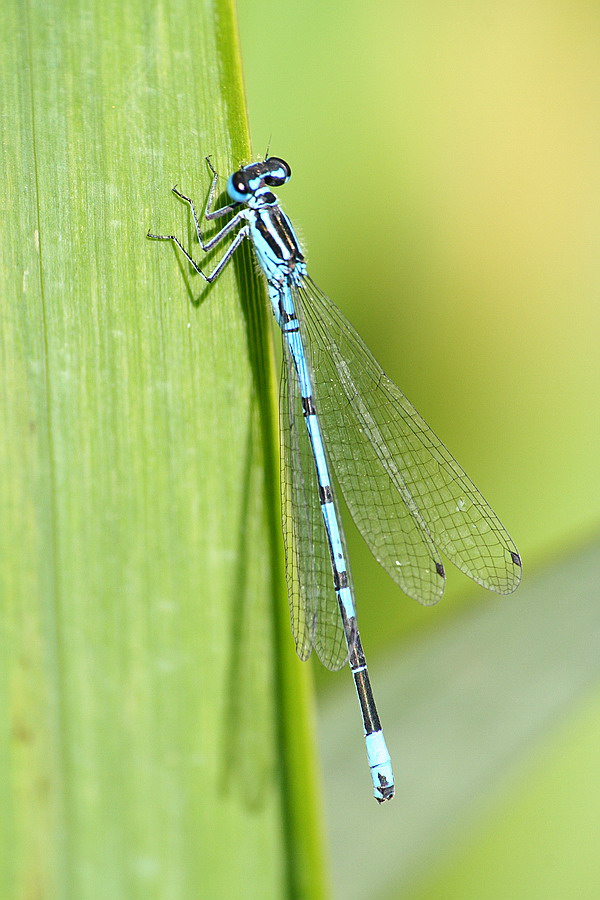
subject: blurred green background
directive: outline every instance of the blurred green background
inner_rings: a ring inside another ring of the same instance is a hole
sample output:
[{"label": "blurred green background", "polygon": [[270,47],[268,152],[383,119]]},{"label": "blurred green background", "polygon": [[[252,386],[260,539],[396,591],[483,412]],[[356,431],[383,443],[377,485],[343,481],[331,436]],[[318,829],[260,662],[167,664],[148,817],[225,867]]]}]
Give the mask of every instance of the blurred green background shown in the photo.
[{"label": "blurred green background", "polygon": [[400,594],[352,533],[350,539],[363,635],[398,769],[398,797],[381,810],[368,797],[350,679],[315,670],[322,696],[321,719],[334,895],[340,897],[599,897],[600,867],[592,835],[600,833],[600,780],[597,772],[600,635],[597,570],[600,521],[599,312],[600,160],[600,7],[574,2],[504,4],[485,2],[262,3],[240,0],[238,9],[254,154],[269,151],[290,161],[294,177],[280,197],[304,239],[313,276],[348,315],[391,377],[401,386],[479,486],[509,529],[524,558],[524,583],[514,598],[494,598],[451,569],[446,597],[439,607],[425,611]]}]

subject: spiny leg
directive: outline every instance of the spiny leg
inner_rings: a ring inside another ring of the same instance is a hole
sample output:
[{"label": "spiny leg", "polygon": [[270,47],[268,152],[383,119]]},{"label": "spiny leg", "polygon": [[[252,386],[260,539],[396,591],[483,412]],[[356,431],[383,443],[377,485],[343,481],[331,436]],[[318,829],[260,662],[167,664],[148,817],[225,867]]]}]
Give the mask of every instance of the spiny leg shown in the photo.
[{"label": "spiny leg", "polygon": [[[228,230],[228,226],[221,230],[217,235],[205,242],[204,238],[202,234],[199,221],[193,200],[181,192],[174,186],[171,191],[190,206],[194,221],[197,235],[201,248],[206,252],[220,240],[224,233]],[[217,176],[215,175],[209,194],[205,212],[205,218],[209,220],[215,219],[231,212],[235,211],[239,204],[231,204],[212,212],[210,210],[210,206],[212,202],[214,188]]]},{"label": "spiny leg", "polygon": [[[243,240],[249,236],[249,226],[245,225],[237,234],[234,240],[214,269],[213,272],[207,275],[195,261],[184,247],[176,236],[172,235],[159,235],[148,232],[147,237],[152,239],[173,241],[190,263],[198,274],[202,276],[206,282],[211,283],[217,278]],[[238,221],[237,216],[220,231],[216,238],[221,239]],[[210,244],[212,248],[218,241],[214,238]]]},{"label": "spiny leg", "polygon": [[206,156],[205,159],[213,175],[213,178],[209,192],[208,198],[206,203],[204,216],[208,220],[216,219],[230,212],[232,212],[238,207],[239,203],[233,203],[216,210],[212,210],[211,208],[214,197],[215,188],[219,177],[210,160],[210,156]]}]

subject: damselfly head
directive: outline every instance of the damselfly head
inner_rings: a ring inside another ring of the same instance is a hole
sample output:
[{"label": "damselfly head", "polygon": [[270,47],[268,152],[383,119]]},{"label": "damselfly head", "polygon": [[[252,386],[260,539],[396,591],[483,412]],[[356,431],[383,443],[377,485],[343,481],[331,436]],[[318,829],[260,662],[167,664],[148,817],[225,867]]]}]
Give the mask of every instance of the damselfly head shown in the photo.
[{"label": "damselfly head", "polygon": [[270,157],[265,160],[250,164],[233,173],[228,180],[227,191],[232,200],[254,207],[277,204],[277,197],[267,188],[280,186],[287,182],[291,176],[291,167],[283,160],[276,157]]}]

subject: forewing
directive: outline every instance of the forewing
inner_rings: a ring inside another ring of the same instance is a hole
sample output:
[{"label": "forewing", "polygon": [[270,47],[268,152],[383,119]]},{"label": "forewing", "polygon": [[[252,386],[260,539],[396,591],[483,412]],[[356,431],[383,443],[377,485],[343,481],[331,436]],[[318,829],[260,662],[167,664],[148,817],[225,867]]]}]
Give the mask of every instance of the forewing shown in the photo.
[{"label": "forewing", "polygon": [[292,628],[298,654],[302,660],[307,659],[314,647],[322,663],[329,669],[339,669],[347,662],[348,651],[334,587],[330,555],[320,505],[315,467],[302,409],[300,393],[291,355],[284,340],[284,352],[280,393],[281,481],[283,531],[286,557],[286,575]]},{"label": "forewing", "polygon": [[303,326],[311,348],[317,406],[332,463],[346,501],[358,527],[379,562],[406,593],[425,604],[436,602],[443,592],[444,580],[440,552],[479,584],[501,593],[510,593],[518,586],[521,574],[521,562],[511,538],[487,502],[406,397],[384,373],[357,333],[336,306],[308,279],[297,291]]}]

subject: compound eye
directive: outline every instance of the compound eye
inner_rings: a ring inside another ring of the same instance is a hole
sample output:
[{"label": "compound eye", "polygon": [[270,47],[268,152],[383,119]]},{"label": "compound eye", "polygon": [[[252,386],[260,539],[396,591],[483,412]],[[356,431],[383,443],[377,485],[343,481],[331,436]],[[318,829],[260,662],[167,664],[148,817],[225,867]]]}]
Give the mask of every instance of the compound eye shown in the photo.
[{"label": "compound eye", "polygon": [[239,171],[232,176],[232,185],[236,192],[240,194],[244,194],[248,193],[249,189],[246,173]]},{"label": "compound eye", "polygon": [[264,176],[264,181],[267,185],[274,186],[279,186],[287,182],[291,176],[291,169],[287,162],[280,158],[275,157],[271,157],[265,161],[265,165],[267,172]]},{"label": "compound eye", "polygon": [[238,203],[245,203],[251,192],[247,173],[243,169],[233,173],[229,178],[227,186],[227,192],[231,199]]}]

